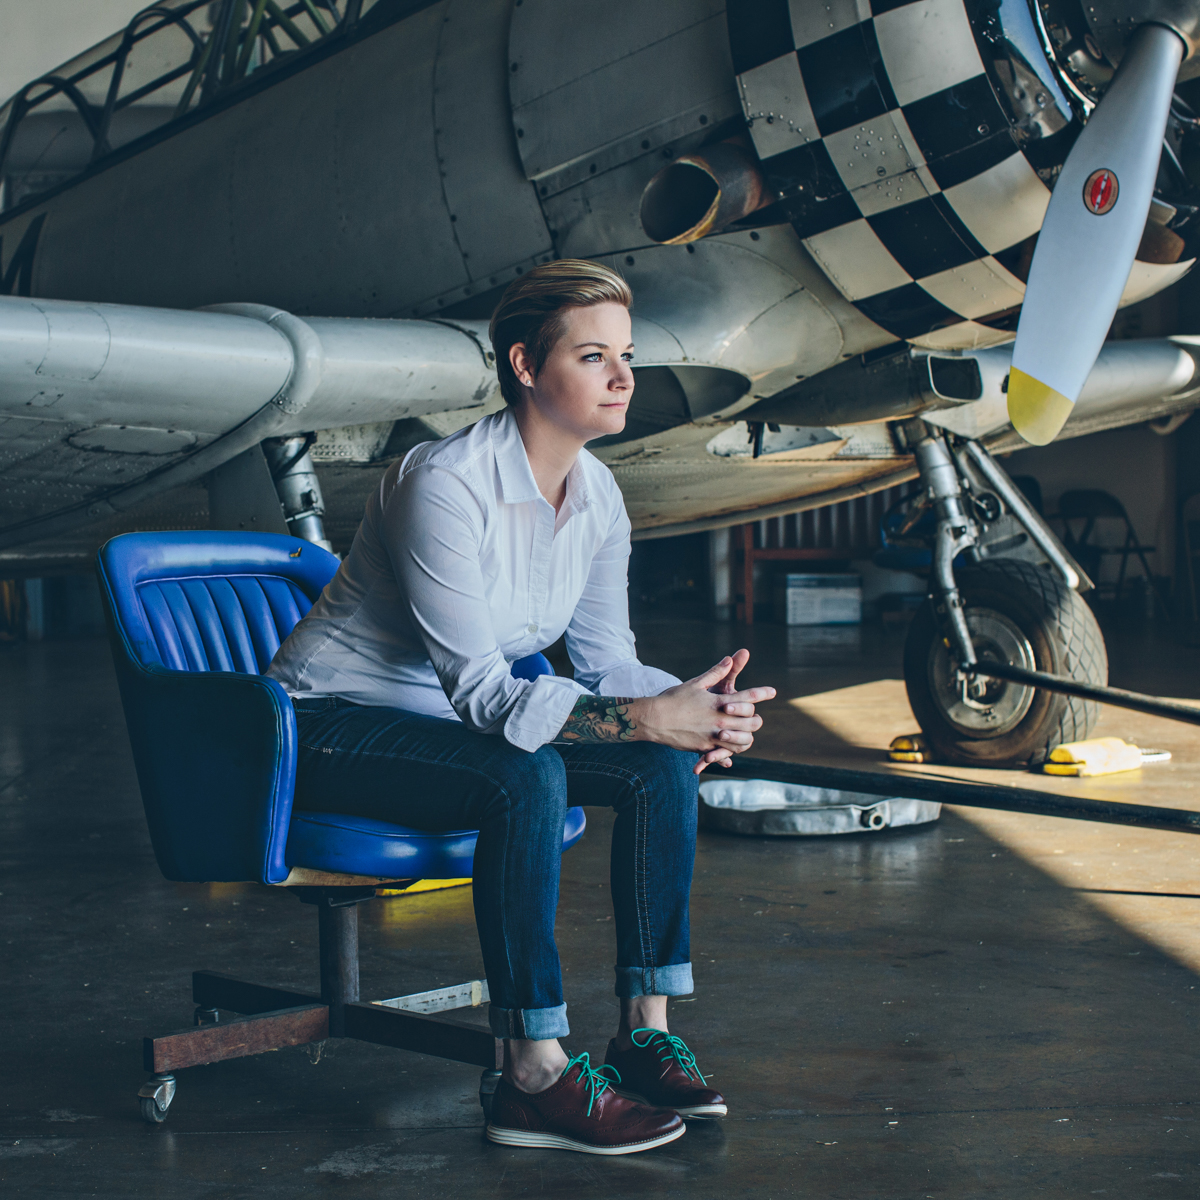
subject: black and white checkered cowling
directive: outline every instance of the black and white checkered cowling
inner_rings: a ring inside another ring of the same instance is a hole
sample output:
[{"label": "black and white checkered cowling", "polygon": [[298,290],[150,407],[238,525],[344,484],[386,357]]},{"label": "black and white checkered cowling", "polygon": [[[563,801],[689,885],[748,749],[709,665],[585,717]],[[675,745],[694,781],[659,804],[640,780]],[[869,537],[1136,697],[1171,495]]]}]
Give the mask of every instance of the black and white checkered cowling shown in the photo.
[{"label": "black and white checkered cowling", "polygon": [[999,0],[974,7],[968,0],[857,0],[727,0],[728,25],[744,112],[767,182],[811,254],[855,307],[894,336],[938,348],[965,348],[1009,340],[1025,287],[1014,272],[1045,217],[1052,183],[1081,126],[1058,92],[1054,104],[1060,128],[1046,136],[1014,112],[1010,60],[993,47]]}]

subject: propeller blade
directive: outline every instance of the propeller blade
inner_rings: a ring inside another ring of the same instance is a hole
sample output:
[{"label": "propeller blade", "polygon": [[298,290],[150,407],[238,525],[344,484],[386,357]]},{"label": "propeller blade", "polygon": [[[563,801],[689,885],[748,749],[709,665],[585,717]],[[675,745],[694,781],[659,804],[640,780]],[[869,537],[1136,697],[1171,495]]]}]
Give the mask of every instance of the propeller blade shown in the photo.
[{"label": "propeller blade", "polygon": [[1146,24],[1135,30],[1116,74],[1071,151],[1054,188],[1032,262],[1017,333],[1008,388],[1008,412],[1014,428],[1028,443],[1046,445],[1061,431],[1098,356],[1125,287],[1149,213],[1171,99],[1186,46],[1180,37],[1165,26]]}]

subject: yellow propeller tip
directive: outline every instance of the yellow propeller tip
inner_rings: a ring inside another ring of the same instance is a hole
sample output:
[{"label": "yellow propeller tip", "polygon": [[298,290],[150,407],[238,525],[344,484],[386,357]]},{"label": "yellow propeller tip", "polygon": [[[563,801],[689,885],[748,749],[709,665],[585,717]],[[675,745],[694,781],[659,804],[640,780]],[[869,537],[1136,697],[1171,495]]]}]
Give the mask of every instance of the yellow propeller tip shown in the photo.
[{"label": "yellow propeller tip", "polygon": [[1073,409],[1073,402],[1046,384],[1014,367],[1010,371],[1007,394],[1007,405],[1010,422],[1022,438],[1030,444],[1042,446],[1050,443],[1062,429]]}]

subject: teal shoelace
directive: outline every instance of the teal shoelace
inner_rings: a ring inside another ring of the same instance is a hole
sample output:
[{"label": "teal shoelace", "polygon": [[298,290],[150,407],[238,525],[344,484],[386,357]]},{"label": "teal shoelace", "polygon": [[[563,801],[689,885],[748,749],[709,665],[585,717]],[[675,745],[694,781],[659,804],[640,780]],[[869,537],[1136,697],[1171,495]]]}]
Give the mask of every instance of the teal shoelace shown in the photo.
[{"label": "teal shoelace", "polygon": [[[591,1115],[595,1102],[612,1084],[621,1082],[620,1074],[615,1068],[607,1064],[597,1069],[591,1066],[588,1052],[584,1052],[570,1059],[561,1075],[566,1076],[574,1067],[579,1066],[579,1082],[588,1088],[590,1097],[586,1116]],[[611,1077],[604,1073],[611,1072]]]},{"label": "teal shoelace", "polygon": [[[699,1072],[694,1055],[680,1038],[659,1030],[640,1028],[632,1031],[630,1039],[636,1048],[645,1048],[653,1044],[656,1039],[660,1039],[656,1048],[660,1062],[665,1064],[672,1057],[690,1080],[693,1076],[702,1086],[705,1082],[705,1077]],[[647,1035],[643,1042],[637,1042],[638,1033]]]}]

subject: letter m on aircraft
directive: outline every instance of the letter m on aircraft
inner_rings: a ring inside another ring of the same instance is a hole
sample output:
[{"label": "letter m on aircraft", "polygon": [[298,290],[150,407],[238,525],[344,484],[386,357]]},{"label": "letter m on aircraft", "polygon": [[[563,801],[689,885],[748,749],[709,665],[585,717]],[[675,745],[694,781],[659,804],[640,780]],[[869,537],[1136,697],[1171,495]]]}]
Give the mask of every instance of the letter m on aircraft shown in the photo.
[{"label": "letter m on aircraft", "polygon": [[4,238],[0,234],[0,295],[31,296],[33,263],[40,232],[46,216],[43,212],[33,219],[6,264],[4,258]]}]

